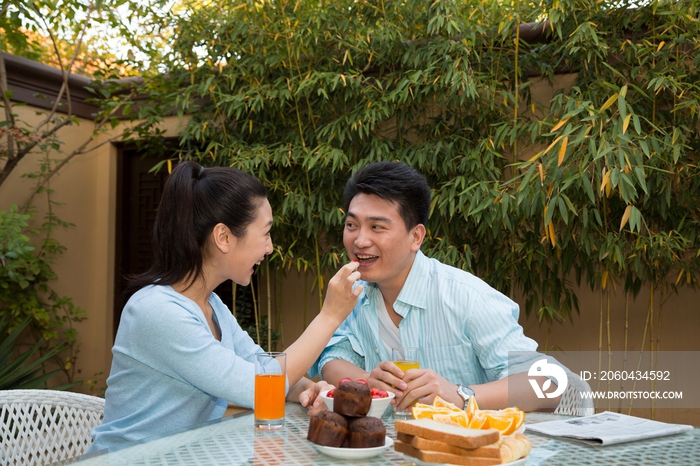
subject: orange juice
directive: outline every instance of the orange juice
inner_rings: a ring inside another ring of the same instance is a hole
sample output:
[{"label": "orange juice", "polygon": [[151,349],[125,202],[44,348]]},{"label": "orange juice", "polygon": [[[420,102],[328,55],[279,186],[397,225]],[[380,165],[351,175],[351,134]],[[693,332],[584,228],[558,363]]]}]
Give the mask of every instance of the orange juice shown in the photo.
[{"label": "orange juice", "polygon": [[254,415],[256,419],[267,420],[284,419],[285,411],[285,392],[286,374],[256,374],[255,380]]},{"label": "orange juice", "polygon": [[[394,360],[394,364],[401,369],[404,373],[408,370],[413,369],[419,369],[420,365],[418,361],[414,360]],[[394,411],[394,417],[411,417],[410,407],[402,412]],[[414,406],[417,401],[412,404]]]},{"label": "orange juice", "polygon": [[416,369],[420,368],[420,365],[418,361],[417,361],[398,360],[400,361],[394,361],[394,364],[397,366],[404,372],[411,369]]}]

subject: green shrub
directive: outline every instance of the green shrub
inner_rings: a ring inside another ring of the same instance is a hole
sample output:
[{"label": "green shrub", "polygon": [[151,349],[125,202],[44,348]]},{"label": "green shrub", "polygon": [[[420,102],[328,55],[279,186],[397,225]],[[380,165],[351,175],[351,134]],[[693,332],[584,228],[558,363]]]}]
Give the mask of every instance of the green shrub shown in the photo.
[{"label": "green shrub", "polygon": [[[60,296],[49,286],[49,282],[57,278],[50,265],[64,249],[50,234],[57,220],[49,216],[42,227],[44,236],[39,239],[41,246],[37,248],[28,235],[37,235],[37,230],[28,227],[33,215],[19,213],[15,205],[7,211],[0,211],[0,315],[3,325],[0,334],[4,338],[3,347],[7,352],[4,356],[4,362],[22,360],[11,357],[24,344],[28,344],[31,350],[22,354],[30,359],[37,354],[42,367],[46,365],[52,375],[60,371],[72,382],[74,373],[74,361],[78,351],[79,342],[73,324],[83,320],[85,311],[73,304],[70,298]],[[10,341],[14,346],[6,348]],[[33,369],[27,374],[35,374]]]},{"label": "green shrub", "polygon": [[[45,351],[43,355],[37,356],[45,344],[43,337],[27,351],[21,352],[20,347],[21,337],[25,329],[32,323],[32,319],[28,317],[19,325],[12,329],[10,316],[0,316],[0,334],[3,338],[0,348],[0,390],[19,389],[35,389],[46,388],[46,383],[50,378],[59,373],[62,369],[55,369],[47,372],[47,367],[51,358],[55,357],[68,346],[68,342],[64,342]],[[75,384],[69,384],[55,389],[65,389]]]}]

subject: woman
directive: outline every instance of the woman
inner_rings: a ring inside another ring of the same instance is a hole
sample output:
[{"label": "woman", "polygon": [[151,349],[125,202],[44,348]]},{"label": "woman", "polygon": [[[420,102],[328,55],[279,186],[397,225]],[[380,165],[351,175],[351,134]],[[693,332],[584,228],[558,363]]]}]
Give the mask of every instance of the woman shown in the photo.
[{"label": "woman", "polygon": [[[212,290],[229,278],[239,285],[249,285],[254,267],[273,251],[270,233],[273,217],[264,186],[253,176],[233,168],[204,168],[191,161],[177,165],[167,180],[154,225],[153,238],[155,261],[149,270],[131,280],[127,292],[135,292],[124,307],[113,350],[113,361],[107,384],[104,422],[92,432],[94,442],[88,451],[95,451],[222,417],[229,402],[248,407],[253,406],[254,380],[254,355],[262,350],[237,323],[230,311]],[[288,400],[298,401],[312,412],[322,409],[323,402],[318,393],[329,386],[323,382],[316,384],[304,377],[336,329],[353,308],[362,289],[353,285],[360,277],[357,263],[350,263],[341,268],[328,284],[327,295],[320,313],[296,342],[287,348]]]}]

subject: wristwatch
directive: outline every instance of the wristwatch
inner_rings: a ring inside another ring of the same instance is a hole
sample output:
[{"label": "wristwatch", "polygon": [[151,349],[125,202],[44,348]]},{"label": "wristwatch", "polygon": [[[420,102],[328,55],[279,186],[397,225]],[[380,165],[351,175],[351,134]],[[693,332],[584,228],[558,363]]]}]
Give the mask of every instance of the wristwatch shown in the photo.
[{"label": "wristwatch", "polygon": [[458,384],[457,387],[457,391],[459,395],[463,398],[464,402],[464,409],[468,408],[467,407],[468,400],[473,396],[475,396],[475,392],[470,387],[461,385],[462,384]]}]

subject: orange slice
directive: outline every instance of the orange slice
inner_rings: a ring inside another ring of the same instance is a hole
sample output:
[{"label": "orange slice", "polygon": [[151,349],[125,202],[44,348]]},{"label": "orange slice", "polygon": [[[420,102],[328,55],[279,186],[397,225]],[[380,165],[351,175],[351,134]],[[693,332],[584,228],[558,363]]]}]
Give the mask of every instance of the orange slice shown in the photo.
[{"label": "orange slice", "polygon": [[474,429],[483,429],[488,428],[488,420],[485,416],[475,415],[474,417],[470,419],[468,427]]},{"label": "orange slice", "polygon": [[443,399],[436,395],[433,401],[433,406],[443,408],[447,408],[454,411],[462,411],[462,410],[452,403],[449,402]]},{"label": "orange slice", "polygon": [[503,435],[509,435],[515,432],[524,422],[525,414],[523,411],[518,410],[518,411],[509,412],[508,414],[514,419],[509,429],[502,432]]},{"label": "orange slice", "polygon": [[510,435],[523,425],[525,413],[516,407],[510,407],[499,410],[480,410],[474,397],[470,397],[464,410],[436,395],[432,405],[416,403],[411,411],[414,419],[432,419],[436,421],[476,429],[484,429],[493,428],[499,430],[502,435]]},{"label": "orange slice", "polygon": [[467,416],[465,412],[460,410],[461,411],[453,411],[449,413],[438,413],[434,414],[432,419],[436,421],[442,422],[453,423],[460,426],[464,427],[468,427],[469,422]]},{"label": "orange slice", "polygon": [[414,419],[418,419],[425,418],[432,419],[437,414],[448,414],[452,412],[452,410],[445,408],[440,408],[433,406],[418,403],[410,409]]},{"label": "orange slice", "polygon": [[428,405],[417,403],[411,408],[412,417],[415,419],[432,419],[434,412],[435,414],[434,408],[430,405]]},{"label": "orange slice", "polygon": [[468,399],[467,406],[465,407],[465,411],[467,414],[469,420],[471,420],[475,415],[475,414],[478,410],[478,406],[476,400],[474,396],[473,396]]},{"label": "orange slice", "polygon": [[488,424],[489,428],[494,428],[498,430],[505,435],[505,432],[510,431],[515,422],[515,419],[509,416],[499,416],[488,414],[485,415],[488,420]]}]

